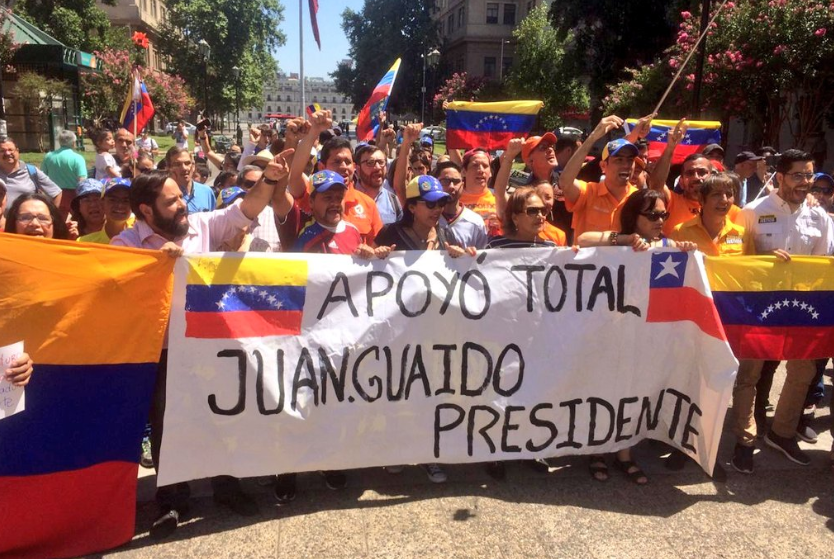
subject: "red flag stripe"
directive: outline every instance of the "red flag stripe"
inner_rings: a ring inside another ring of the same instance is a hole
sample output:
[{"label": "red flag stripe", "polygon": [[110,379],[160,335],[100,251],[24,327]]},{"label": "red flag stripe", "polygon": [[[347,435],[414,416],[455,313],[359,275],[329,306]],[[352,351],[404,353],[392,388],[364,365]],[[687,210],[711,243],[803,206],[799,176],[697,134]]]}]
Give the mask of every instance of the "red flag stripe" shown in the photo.
[{"label": "red flag stripe", "polygon": [[712,299],[702,294],[693,288],[684,286],[679,288],[656,288],[650,289],[649,300],[646,321],[655,323],[660,322],[690,321],[695,323],[704,333],[721,340],[727,340],[725,332]]}]

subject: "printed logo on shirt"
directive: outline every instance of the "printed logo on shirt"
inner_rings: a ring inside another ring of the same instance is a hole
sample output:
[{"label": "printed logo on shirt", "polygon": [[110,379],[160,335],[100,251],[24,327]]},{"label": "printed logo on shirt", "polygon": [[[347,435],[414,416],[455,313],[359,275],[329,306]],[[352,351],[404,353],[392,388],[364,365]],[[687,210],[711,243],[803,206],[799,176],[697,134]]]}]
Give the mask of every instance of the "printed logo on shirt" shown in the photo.
[{"label": "printed logo on shirt", "polygon": [[725,244],[742,244],[742,239],[741,237],[733,236],[729,236],[724,240]]},{"label": "printed logo on shirt", "polygon": [[763,215],[758,218],[758,224],[772,223],[776,223],[777,219],[775,215]]},{"label": "printed logo on shirt", "polygon": [[358,216],[363,216],[364,212],[365,212],[364,207],[360,204],[356,204],[353,209],[355,214]]}]

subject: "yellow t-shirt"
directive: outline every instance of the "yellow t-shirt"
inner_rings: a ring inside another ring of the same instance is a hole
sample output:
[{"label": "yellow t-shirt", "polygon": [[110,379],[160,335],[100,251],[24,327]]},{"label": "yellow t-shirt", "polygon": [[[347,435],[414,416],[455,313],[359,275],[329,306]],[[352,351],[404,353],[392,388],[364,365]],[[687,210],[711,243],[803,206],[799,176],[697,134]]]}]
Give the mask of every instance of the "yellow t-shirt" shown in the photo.
[{"label": "yellow t-shirt", "polygon": [[717,242],[713,239],[703,226],[700,216],[696,216],[688,221],[676,226],[669,237],[676,241],[687,241],[694,242],[700,251],[709,256],[736,256],[755,253],[754,248],[743,227],[732,222],[728,216],[725,217],[725,223],[717,237]]},{"label": "yellow t-shirt", "polygon": [[[106,232],[106,222],[105,226],[99,231],[82,236],[77,239],[78,242],[82,242],[102,244],[110,244],[110,238]],[[126,228],[132,227],[135,221],[135,216],[131,215],[126,224]]]}]

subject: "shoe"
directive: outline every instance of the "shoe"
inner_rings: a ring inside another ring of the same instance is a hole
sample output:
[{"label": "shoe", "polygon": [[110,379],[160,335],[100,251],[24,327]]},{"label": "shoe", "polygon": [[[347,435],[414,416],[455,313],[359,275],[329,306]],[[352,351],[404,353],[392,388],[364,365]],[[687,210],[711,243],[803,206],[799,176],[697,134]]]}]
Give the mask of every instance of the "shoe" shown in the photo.
[{"label": "shoe", "polygon": [[535,459],[533,460],[525,460],[524,462],[529,468],[538,473],[549,473],[550,469],[548,462],[544,459]]},{"label": "shoe", "polygon": [[141,444],[141,450],[140,465],[145,468],[149,469],[154,467],[152,455],[151,450],[151,445],[150,441],[148,437],[144,437]]},{"label": "shoe", "polygon": [[404,466],[402,465],[396,465],[392,466],[385,466],[384,469],[387,473],[396,475],[397,474],[401,474],[404,470]]},{"label": "shoe", "polygon": [[809,465],[811,461],[810,457],[799,448],[798,444],[794,438],[789,438],[778,436],[771,430],[764,438],[765,443],[772,448],[781,452],[790,460],[798,464],[805,466]]},{"label": "shoe", "polygon": [[753,474],[753,464],[754,446],[745,446],[737,443],[734,450],[734,455],[731,464],[736,471],[745,474]]},{"label": "shoe", "polygon": [[796,435],[799,439],[807,443],[814,444],[818,441],[818,436],[816,432],[810,427],[801,420],[797,428]]},{"label": "shoe", "polygon": [[347,478],[343,471],[320,471],[321,475],[325,478],[325,483],[328,488],[332,490],[340,490],[345,488],[347,484]]},{"label": "shoe", "polygon": [[429,480],[434,483],[445,483],[447,480],[447,475],[443,469],[437,464],[431,463],[433,464],[425,464],[421,466],[425,471]]},{"label": "shoe", "polygon": [[623,461],[615,457],[614,462],[618,469],[620,469],[634,484],[642,486],[647,485],[649,481],[646,475],[638,465],[633,460]]},{"label": "shoe", "polygon": [[606,482],[609,478],[609,470],[606,461],[605,456],[601,455],[592,455],[590,458],[589,467],[589,471],[593,479],[599,482]]},{"label": "shoe", "polygon": [[775,406],[768,402],[768,403],[765,404],[764,408],[767,413],[773,413],[775,410]]},{"label": "shoe", "polygon": [[274,477],[274,483],[273,494],[276,500],[279,505],[285,505],[291,503],[296,497],[297,476],[293,473],[289,474],[278,475]]},{"label": "shoe", "polygon": [[688,458],[688,456],[679,450],[673,449],[671,453],[664,461],[664,467],[669,470],[674,471],[679,471],[683,469],[686,465]]},{"label": "shoe", "polygon": [[809,419],[813,419],[814,418],[817,407],[815,404],[808,404],[810,405],[804,407],[802,416],[805,417]]},{"label": "shoe", "polygon": [[486,470],[488,474],[494,479],[498,481],[502,481],[506,479],[506,468],[503,462],[490,462],[486,464]]},{"label": "shoe", "polygon": [[233,491],[227,494],[214,494],[213,499],[216,504],[224,506],[228,508],[240,516],[249,517],[257,515],[259,511],[254,499],[241,491]]},{"label": "shoe", "polygon": [[153,524],[150,529],[149,534],[150,538],[157,540],[160,540],[169,537],[177,528],[180,517],[178,510],[171,509],[160,516]]}]

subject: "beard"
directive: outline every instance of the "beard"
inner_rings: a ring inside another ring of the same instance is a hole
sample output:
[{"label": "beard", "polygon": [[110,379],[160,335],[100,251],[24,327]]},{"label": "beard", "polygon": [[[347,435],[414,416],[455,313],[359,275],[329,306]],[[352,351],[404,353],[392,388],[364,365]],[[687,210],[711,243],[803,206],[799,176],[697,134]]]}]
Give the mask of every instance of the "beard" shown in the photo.
[{"label": "beard", "polygon": [[155,205],[151,205],[156,228],[165,233],[172,236],[176,239],[182,238],[188,233],[189,225],[188,221],[182,222],[178,220],[183,216],[187,216],[187,209],[180,209],[170,218],[166,218],[160,215]]}]

